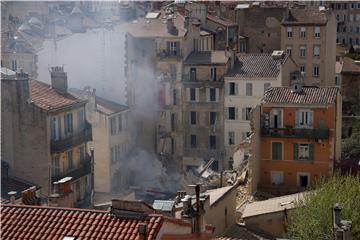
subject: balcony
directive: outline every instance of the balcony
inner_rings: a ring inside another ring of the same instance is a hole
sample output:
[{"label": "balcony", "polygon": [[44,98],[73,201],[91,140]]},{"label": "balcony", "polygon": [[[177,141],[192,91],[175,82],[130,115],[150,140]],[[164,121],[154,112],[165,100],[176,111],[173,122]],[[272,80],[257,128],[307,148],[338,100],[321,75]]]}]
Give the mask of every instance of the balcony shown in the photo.
[{"label": "balcony", "polygon": [[293,138],[299,138],[318,139],[327,139],[329,136],[329,129],[308,129],[288,128],[272,128],[262,127],[261,131],[261,135],[265,137],[272,137]]},{"label": "balcony", "polygon": [[59,140],[51,140],[51,152],[61,152],[73,147],[87,142],[92,141],[92,130],[91,126],[92,125],[87,122],[86,121],[84,129],[78,132]]},{"label": "balcony", "polygon": [[156,54],[159,59],[182,59],[183,56],[181,50],[178,50],[176,53],[172,51],[166,50],[158,50]]},{"label": "balcony", "polygon": [[86,156],[84,160],[81,162],[80,163],[79,167],[75,169],[73,169],[65,173],[63,173],[52,176],[52,182],[56,182],[65,177],[72,177],[72,180],[75,180],[86,175],[91,174],[91,158],[90,156]]}]

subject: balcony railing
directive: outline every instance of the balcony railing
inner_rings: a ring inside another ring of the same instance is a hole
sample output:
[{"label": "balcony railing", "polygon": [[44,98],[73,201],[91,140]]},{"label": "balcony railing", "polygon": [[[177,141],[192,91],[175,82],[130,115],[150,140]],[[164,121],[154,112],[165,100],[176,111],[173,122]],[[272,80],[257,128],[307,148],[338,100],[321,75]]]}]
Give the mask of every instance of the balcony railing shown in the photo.
[{"label": "balcony railing", "polygon": [[78,168],[71,170],[65,173],[63,173],[52,176],[52,182],[54,182],[58,181],[63,178],[68,177],[72,177],[72,180],[75,180],[86,175],[91,174],[91,158],[90,156],[86,156],[84,160],[80,162],[80,164]]},{"label": "balcony railing", "polygon": [[86,121],[84,129],[78,132],[71,135],[65,137],[65,138],[58,140],[51,140],[51,151],[54,152],[60,152],[70,148],[87,142],[92,141],[92,131],[91,124],[87,123]]},{"label": "balcony railing", "polygon": [[185,82],[193,82],[208,83],[212,83],[223,82],[224,78],[223,76],[222,76],[215,80],[211,80],[210,77],[211,76],[204,78],[198,78],[198,76],[194,77],[191,77],[190,74],[183,74],[182,77],[182,81]]},{"label": "balcony railing", "polygon": [[261,135],[263,136],[270,137],[274,137],[295,138],[301,138],[322,139],[327,139],[329,136],[329,129],[318,129],[320,128],[314,129],[308,129],[288,128],[271,128],[263,127],[261,130]]},{"label": "balcony railing", "polygon": [[157,57],[161,59],[172,58],[179,59],[183,57],[181,50],[177,50],[176,54],[174,51],[164,50],[159,50],[157,53]]}]

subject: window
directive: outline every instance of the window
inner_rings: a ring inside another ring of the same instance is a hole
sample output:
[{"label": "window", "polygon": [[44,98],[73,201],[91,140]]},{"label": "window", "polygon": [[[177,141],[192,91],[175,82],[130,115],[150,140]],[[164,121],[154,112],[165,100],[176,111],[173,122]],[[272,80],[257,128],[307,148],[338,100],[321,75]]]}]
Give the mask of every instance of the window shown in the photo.
[{"label": "window", "polygon": [[122,115],[121,114],[117,116],[118,120],[118,133],[120,133],[121,132],[123,128],[122,119]]},{"label": "window", "polygon": [[235,143],[235,132],[231,131],[228,133],[228,144],[230,145],[234,145]]},{"label": "window", "polygon": [[175,121],[176,123],[175,113],[172,113],[171,116],[171,131],[175,131]]},{"label": "window", "polygon": [[111,135],[115,135],[117,131],[116,124],[116,117],[111,117],[110,120],[110,131]]},{"label": "window", "polygon": [[300,57],[305,57],[306,55],[306,47],[305,46],[301,46],[300,49]]},{"label": "window", "polygon": [[355,4],[353,3],[351,3],[351,7],[352,9],[355,8]]},{"label": "window", "polygon": [[79,151],[80,161],[81,162],[85,161],[85,157],[86,153],[85,150],[85,146],[83,145],[79,147]]},{"label": "window", "polygon": [[319,67],[318,65],[314,65],[313,68],[313,76],[315,77],[319,77],[320,74]]},{"label": "window", "polygon": [[297,173],[297,176],[298,186],[303,187],[308,187],[310,182],[310,174],[308,173]]},{"label": "window", "polygon": [[212,149],[216,149],[216,136],[212,135],[210,135],[209,138],[209,148]]},{"label": "window", "polygon": [[297,160],[313,160],[314,158],[314,144],[299,144],[295,143],[294,146],[294,159]]},{"label": "window", "polygon": [[246,52],[246,42],[242,41],[240,41],[240,52]]},{"label": "window", "polygon": [[113,148],[112,146],[110,150],[111,152],[111,161],[114,162],[116,161],[116,150],[115,145]]},{"label": "window", "polygon": [[235,120],[236,118],[236,108],[234,107],[228,107],[228,119],[231,120]]},{"label": "window", "polygon": [[229,82],[229,95],[236,95],[236,83],[234,82]]},{"label": "window", "polygon": [[71,135],[73,131],[73,124],[72,117],[72,113],[66,113],[64,116],[65,131],[65,135]]},{"label": "window", "polygon": [[17,61],[16,60],[12,60],[12,70],[15,71],[17,70]]},{"label": "window", "polygon": [[173,89],[173,105],[177,105],[177,93],[176,89]]},{"label": "window", "polygon": [[300,65],[300,72],[304,74],[305,74],[305,65]]},{"label": "window", "polygon": [[319,57],[320,55],[320,46],[314,46],[314,57]]},{"label": "window", "polygon": [[196,68],[190,68],[190,81],[196,81]]},{"label": "window", "polygon": [[216,121],[216,112],[209,112],[209,119],[210,125],[215,125]]},{"label": "window", "polygon": [[216,81],[217,80],[216,69],[217,68],[211,68],[210,73],[211,81]]},{"label": "window", "polygon": [[309,110],[300,110],[296,112],[296,122],[297,127],[301,127],[301,128],[305,127],[307,128],[311,128],[313,123],[313,112]]},{"label": "window", "polygon": [[321,32],[320,27],[319,28],[318,26],[314,28],[314,37],[316,38],[320,38],[320,30]]},{"label": "window", "polygon": [[51,139],[54,140],[59,140],[60,138],[60,127],[59,129],[60,123],[59,124],[60,119],[57,117],[52,117],[51,120]]},{"label": "window", "polygon": [[271,183],[275,185],[278,185],[283,183],[283,172],[272,171],[271,174]]},{"label": "window", "polygon": [[281,128],[282,126],[282,110],[280,109],[272,109],[270,112],[270,128]]},{"label": "window", "polygon": [[248,108],[243,108],[242,111],[242,120],[250,120],[250,117],[251,113],[250,115],[252,108],[250,107],[246,107]]},{"label": "window", "polygon": [[170,75],[172,79],[176,79],[176,65],[174,64],[170,64]]},{"label": "window", "polygon": [[283,184],[283,172],[281,171],[271,171],[271,182],[274,186],[275,185]]},{"label": "window", "polygon": [[68,165],[68,169],[72,169],[74,168],[73,157],[72,150],[71,150],[67,152]]},{"label": "window", "polygon": [[292,27],[288,27],[287,30],[287,34],[288,38],[292,38],[293,34],[292,33]]},{"label": "window", "polygon": [[267,92],[265,91],[271,87],[271,84],[269,83],[264,83],[264,92]]},{"label": "window", "polygon": [[171,138],[171,154],[174,154],[175,152],[175,145],[176,147],[175,143],[175,139],[173,138]]},{"label": "window", "polygon": [[191,111],[190,114],[190,124],[192,125],[196,125],[197,123],[197,113],[193,111]]},{"label": "window", "polygon": [[216,88],[211,88],[209,89],[210,93],[209,99],[211,102],[215,102],[217,100],[216,97]]},{"label": "window", "polygon": [[246,96],[252,96],[252,83],[246,83]]},{"label": "window", "polygon": [[306,38],[306,27],[300,27],[300,38]]},{"label": "window", "polygon": [[55,176],[59,176],[61,171],[60,170],[60,159],[59,155],[55,155],[57,156],[53,156],[53,175]]},{"label": "window", "polygon": [[192,134],[191,136],[190,134],[190,147],[192,148],[196,148],[197,146],[197,136]]},{"label": "window", "polygon": [[280,142],[272,142],[272,160],[282,160],[282,143]]},{"label": "window", "polygon": [[194,88],[190,88],[190,101],[196,101],[196,89]]},{"label": "window", "polygon": [[351,14],[349,15],[349,19],[351,22],[354,21],[354,16],[355,15]]},{"label": "window", "polygon": [[292,54],[292,47],[291,46],[287,46],[286,51],[286,52],[290,57]]},{"label": "window", "polygon": [[78,129],[80,130],[84,129],[85,125],[85,117],[84,110],[82,109],[77,113],[78,121]]},{"label": "window", "polygon": [[180,51],[180,46],[179,42],[175,42],[171,41],[172,42],[168,42],[168,52],[170,56],[179,56],[180,54],[179,49]]}]

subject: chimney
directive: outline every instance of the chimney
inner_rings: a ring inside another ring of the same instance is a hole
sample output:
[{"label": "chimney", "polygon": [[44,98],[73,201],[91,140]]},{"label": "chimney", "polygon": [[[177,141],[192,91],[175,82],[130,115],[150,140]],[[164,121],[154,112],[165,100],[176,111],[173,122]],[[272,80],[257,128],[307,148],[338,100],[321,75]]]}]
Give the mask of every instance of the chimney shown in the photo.
[{"label": "chimney", "polygon": [[22,197],[21,199],[23,204],[28,205],[40,205],[40,198],[37,197],[36,192],[36,186],[33,186],[21,192],[22,193]]},{"label": "chimney", "polygon": [[67,74],[64,70],[63,66],[53,66],[55,67],[51,67],[51,84],[52,88],[60,92],[65,93],[67,92],[68,87]]},{"label": "chimney", "polygon": [[9,192],[8,193],[9,197],[10,195],[10,202],[11,204],[15,204],[15,200],[17,198],[15,197],[17,193],[16,191],[11,191]]},{"label": "chimney", "polygon": [[139,239],[141,240],[145,240],[147,236],[146,237],[147,228],[147,224],[145,223],[141,223],[138,225],[138,229]]},{"label": "chimney", "polygon": [[49,196],[48,203],[49,201],[49,206],[72,207],[74,206],[74,197],[73,193],[71,189],[71,181],[72,177],[66,177],[56,182],[54,182],[52,188],[53,189],[53,193]]},{"label": "chimney", "polygon": [[21,69],[20,68],[20,72],[16,72],[16,83],[21,85],[21,90],[20,88],[18,93],[19,93],[21,97],[22,98],[27,101],[28,100],[30,99],[29,79],[29,75],[26,73]]}]

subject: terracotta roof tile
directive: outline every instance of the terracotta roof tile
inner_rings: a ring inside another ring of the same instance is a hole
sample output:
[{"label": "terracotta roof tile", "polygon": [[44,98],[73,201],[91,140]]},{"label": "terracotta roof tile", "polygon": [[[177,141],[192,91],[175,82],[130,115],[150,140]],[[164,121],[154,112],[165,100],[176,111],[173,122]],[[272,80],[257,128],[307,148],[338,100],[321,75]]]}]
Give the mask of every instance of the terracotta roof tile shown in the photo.
[{"label": "terracotta roof tile", "polygon": [[47,111],[70,106],[85,101],[80,99],[68,93],[62,93],[57,91],[47,84],[37,80],[30,80],[29,85],[30,83],[30,93],[31,99],[35,105],[42,109],[47,110]]},{"label": "terracotta roof tile", "polygon": [[339,92],[339,88],[335,87],[304,87],[298,92],[293,92],[292,87],[271,87],[264,93],[264,97],[262,99],[262,103],[298,104],[306,104],[323,105],[334,104],[336,100],[337,95]]},{"label": "terracotta roof tile", "polygon": [[[162,215],[145,215],[143,219],[138,219],[124,218],[112,216],[109,212],[96,210],[74,209],[69,209],[50,207],[19,205],[6,205],[1,205],[1,213],[2,239],[61,239],[66,236],[77,236],[84,240],[89,239],[138,239],[138,235],[137,228],[139,223],[143,222],[147,223],[149,233],[147,240],[155,239],[162,225],[163,219]],[[102,217],[101,226],[98,222],[98,216]]]}]

